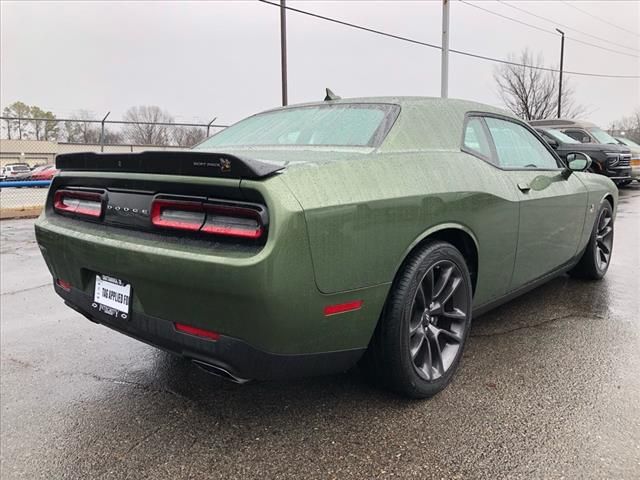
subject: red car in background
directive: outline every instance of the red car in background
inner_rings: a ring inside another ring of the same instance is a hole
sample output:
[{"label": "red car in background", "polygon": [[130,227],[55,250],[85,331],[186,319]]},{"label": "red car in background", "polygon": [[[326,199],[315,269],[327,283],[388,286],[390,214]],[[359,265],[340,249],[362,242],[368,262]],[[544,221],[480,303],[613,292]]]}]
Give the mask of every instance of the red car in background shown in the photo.
[{"label": "red car in background", "polygon": [[37,167],[32,171],[31,175],[30,180],[52,180],[53,176],[57,174],[59,170],[56,169],[54,164],[50,164],[38,167]]}]

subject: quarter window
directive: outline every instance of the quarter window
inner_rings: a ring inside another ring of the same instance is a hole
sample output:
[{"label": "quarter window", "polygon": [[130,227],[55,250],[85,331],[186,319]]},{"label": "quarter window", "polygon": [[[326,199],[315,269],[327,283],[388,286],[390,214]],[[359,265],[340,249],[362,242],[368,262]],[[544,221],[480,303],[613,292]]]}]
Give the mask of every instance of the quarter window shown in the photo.
[{"label": "quarter window", "polygon": [[497,151],[498,159],[500,166],[508,168],[539,169],[555,169],[559,168],[556,160],[552,154],[547,150],[540,140],[524,127],[514,122],[488,117],[485,120],[494,142]]},{"label": "quarter window", "polygon": [[481,119],[477,117],[471,117],[468,121],[466,125],[464,137],[464,147],[480,154],[487,158],[491,157],[490,143],[485,132]]},{"label": "quarter window", "polygon": [[586,132],[579,130],[564,130],[563,133],[568,136],[576,140],[581,143],[590,143],[591,141],[590,137],[589,136]]}]

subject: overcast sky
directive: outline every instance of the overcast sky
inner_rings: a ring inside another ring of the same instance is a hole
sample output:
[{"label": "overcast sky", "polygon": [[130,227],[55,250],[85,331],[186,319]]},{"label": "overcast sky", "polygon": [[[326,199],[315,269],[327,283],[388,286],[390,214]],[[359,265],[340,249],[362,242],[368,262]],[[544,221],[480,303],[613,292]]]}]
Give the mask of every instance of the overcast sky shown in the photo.
[{"label": "overcast sky", "polygon": [[[254,1],[168,2],[84,2],[1,2],[0,7],[1,30],[0,61],[0,105],[4,107],[17,99],[52,111],[61,118],[81,108],[91,111],[97,118],[111,110],[111,119],[119,119],[130,105],[159,105],[183,121],[207,121],[217,116],[218,122],[232,123],[249,114],[280,105],[279,9]],[[379,95],[440,95],[440,52],[289,12],[288,18],[289,103],[321,100],[326,85],[343,97]],[[595,19],[560,1],[474,2],[482,7],[552,31],[555,25],[508,7],[508,2],[566,26],[565,70],[640,76],[640,59],[576,43],[570,37],[640,56],[640,1],[577,1],[572,4],[602,20]],[[543,54],[546,65],[559,64],[559,37],[506,20],[454,0],[451,5],[451,48],[502,58],[527,48]],[[287,1],[288,5],[440,45],[441,25],[441,1],[330,1]],[[604,127],[640,105],[640,79],[602,79],[566,75],[576,92],[576,100],[590,109],[590,119]],[[492,75],[493,63],[451,54],[449,95],[501,106]],[[612,43],[585,36],[570,29],[582,30]]]}]

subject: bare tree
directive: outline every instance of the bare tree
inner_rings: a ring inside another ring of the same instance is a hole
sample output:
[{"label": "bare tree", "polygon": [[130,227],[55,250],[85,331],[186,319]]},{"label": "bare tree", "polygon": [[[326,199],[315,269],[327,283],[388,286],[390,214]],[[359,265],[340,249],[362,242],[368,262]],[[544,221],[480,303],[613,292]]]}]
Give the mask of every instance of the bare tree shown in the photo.
[{"label": "bare tree", "polygon": [[179,146],[190,147],[202,141],[206,136],[206,129],[202,127],[193,127],[175,126],[172,132],[172,138],[174,143]]},{"label": "bare tree", "polygon": [[156,123],[169,123],[173,122],[173,117],[167,112],[156,106],[136,106],[128,109],[124,116],[124,121],[135,122],[132,124],[126,125],[123,130],[125,137],[132,143],[144,145],[168,145],[171,141],[171,130],[170,126],[164,125],[159,125]]},{"label": "bare tree", "polygon": [[67,141],[71,143],[84,143],[86,144],[99,143],[100,137],[100,130],[96,124],[88,121],[93,119],[92,115],[87,110],[79,110],[72,115],[72,121],[65,122],[65,126]]},{"label": "bare tree", "polygon": [[[498,92],[506,107],[519,117],[528,120],[533,120],[557,117],[559,78],[558,73],[517,65],[503,64],[494,69],[494,78],[498,87]],[[587,113],[585,108],[577,104],[574,99],[574,92],[568,80],[564,77],[562,91],[562,116],[566,118],[577,118]],[[509,60],[515,63],[539,67],[543,65],[543,58],[540,53],[535,59],[533,53],[526,49],[518,56],[510,55]]]},{"label": "bare tree", "polygon": [[616,136],[621,136],[623,131],[625,136],[637,142],[640,142],[640,107],[637,107],[631,115],[623,117],[616,121],[612,122],[609,128],[609,133]]}]

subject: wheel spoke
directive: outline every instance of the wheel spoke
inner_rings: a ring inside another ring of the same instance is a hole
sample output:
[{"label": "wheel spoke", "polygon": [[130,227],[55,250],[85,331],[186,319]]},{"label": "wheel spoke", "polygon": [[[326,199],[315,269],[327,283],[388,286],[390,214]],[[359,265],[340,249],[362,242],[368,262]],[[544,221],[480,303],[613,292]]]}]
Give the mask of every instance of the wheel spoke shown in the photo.
[{"label": "wheel spoke", "polygon": [[462,343],[462,338],[456,333],[450,330],[449,330],[442,328],[435,328],[433,329],[437,331],[437,336],[443,335],[443,336],[448,338],[459,344]]},{"label": "wheel spoke", "polygon": [[597,247],[607,255],[611,254],[610,253],[610,250],[608,246],[607,246],[605,242],[598,242]]},{"label": "wheel spoke", "polygon": [[435,367],[440,375],[444,375],[444,370],[441,347],[439,342],[439,338],[437,334],[434,334],[432,337],[433,344],[431,349],[433,353],[433,362],[435,365]]},{"label": "wheel spoke", "polygon": [[436,284],[432,295],[432,299],[436,299],[440,297],[444,291],[448,284],[452,274],[453,274],[453,266],[448,267],[441,270],[440,276]]},{"label": "wheel spoke", "polygon": [[466,318],[466,313],[459,309],[454,307],[451,311],[442,310],[441,315],[447,318],[451,319],[455,321],[464,321]]},{"label": "wheel spoke", "polygon": [[596,237],[598,241],[602,241],[609,236],[610,236],[613,231],[613,227],[608,226],[598,231],[600,232],[599,233]]},{"label": "wheel spoke", "polygon": [[454,276],[449,282],[449,284],[446,289],[442,293],[438,300],[440,304],[444,308],[446,304],[451,298],[460,286],[462,282],[461,277]]},{"label": "wheel spoke", "polygon": [[417,330],[422,328],[422,310],[420,309],[416,309],[414,308],[410,322],[409,331],[410,329],[410,335],[413,335]]},{"label": "wheel spoke", "polygon": [[600,248],[598,248],[598,255],[601,262],[602,263],[606,265],[607,264],[609,259],[609,255],[607,252]]},{"label": "wheel spoke", "polygon": [[420,331],[413,335],[410,340],[411,344],[410,349],[411,359],[415,360],[425,342],[429,343],[428,342],[425,335],[423,331]]},{"label": "wheel spoke", "polygon": [[422,283],[420,285],[419,283],[416,293],[416,298],[418,306],[423,310],[429,305],[429,302],[426,297]]},{"label": "wheel spoke", "polygon": [[434,286],[434,274],[433,269],[430,269],[425,275],[421,283],[420,287],[424,296],[425,302],[425,308],[427,307],[433,298]]},{"label": "wheel spoke", "polygon": [[432,355],[431,347],[429,339],[425,335],[425,341],[423,345],[424,354],[423,355],[423,363],[421,369],[428,379],[431,380],[433,376]]}]

